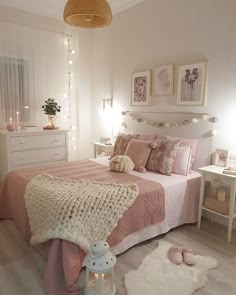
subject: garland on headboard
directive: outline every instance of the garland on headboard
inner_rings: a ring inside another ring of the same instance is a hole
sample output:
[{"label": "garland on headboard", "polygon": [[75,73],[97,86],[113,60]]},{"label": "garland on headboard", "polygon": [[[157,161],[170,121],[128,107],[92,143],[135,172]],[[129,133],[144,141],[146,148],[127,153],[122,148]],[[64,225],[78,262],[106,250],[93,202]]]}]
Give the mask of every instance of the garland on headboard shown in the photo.
[{"label": "garland on headboard", "polygon": [[[162,113],[171,114],[180,114],[193,115],[193,116],[192,120],[186,119],[179,121],[172,121],[174,122],[166,121],[157,121],[144,119],[142,115],[140,113],[128,111],[123,111],[121,115],[129,117],[132,119],[130,120],[136,120],[136,122],[145,124],[146,125],[159,128],[167,128],[178,127],[186,125],[193,123],[195,124],[201,121],[208,121],[212,123],[215,123],[219,120],[215,117],[211,117],[209,114],[195,113],[190,113],[184,112],[186,113],[181,113],[153,112],[143,112],[146,113],[157,113],[164,114]],[[128,129],[128,125],[124,122],[122,122],[121,125],[122,126],[126,129]],[[212,135],[216,135],[216,130],[212,130]]]}]

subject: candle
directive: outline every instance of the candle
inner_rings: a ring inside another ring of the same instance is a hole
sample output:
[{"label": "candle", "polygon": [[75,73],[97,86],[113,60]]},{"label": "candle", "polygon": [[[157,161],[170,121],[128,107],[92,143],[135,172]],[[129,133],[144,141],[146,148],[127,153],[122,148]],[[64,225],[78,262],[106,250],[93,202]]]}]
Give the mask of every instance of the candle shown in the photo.
[{"label": "candle", "polygon": [[218,190],[217,196],[217,200],[223,202],[225,201],[225,197],[226,195],[225,191],[222,190]]},{"label": "candle", "polygon": [[[97,292],[98,291],[100,291],[99,288],[100,290],[99,285],[99,275],[95,273],[96,285]],[[104,274],[102,274],[101,286],[101,290],[105,289],[104,288]]]},{"label": "candle", "polygon": [[16,115],[16,129],[17,131],[20,130],[19,117],[20,114],[17,110]]},{"label": "candle", "polygon": [[10,125],[12,125],[12,118],[9,118]]}]

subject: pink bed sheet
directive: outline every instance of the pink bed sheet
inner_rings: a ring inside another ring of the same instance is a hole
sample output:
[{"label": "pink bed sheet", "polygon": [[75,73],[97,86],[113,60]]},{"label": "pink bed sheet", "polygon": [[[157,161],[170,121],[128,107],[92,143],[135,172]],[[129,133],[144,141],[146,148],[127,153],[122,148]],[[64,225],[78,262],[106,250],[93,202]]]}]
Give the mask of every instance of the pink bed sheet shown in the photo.
[{"label": "pink bed sheet", "polygon": [[[145,227],[152,224],[157,224],[165,219],[165,195],[163,187],[158,183],[127,174],[112,172],[106,167],[88,160],[83,161],[29,168],[15,170],[8,174],[4,182],[0,198],[0,218],[13,219],[24,235],[26,239],[30,240],[31,234],[24,202],[24,194],[27,183],[36,175],[43,173],[48,173],[55,176],[77,179],[84,179],[97,181],[116,182],[125,184],[130,183],[136,183],[139,188],[139,195],[133,204],[124,214],[122,218],[107,240],[110,245],[114,246],[118,244],[126,237],[132,233],[136,232]],[[37,246],[38,251],[47,259],[46,269],[44,275],[44,289],[47,295],[53,295],[78,294],[76,283],[82,266],[82,262],[85,254],[77,245],[63,240],[56,239]]]}]

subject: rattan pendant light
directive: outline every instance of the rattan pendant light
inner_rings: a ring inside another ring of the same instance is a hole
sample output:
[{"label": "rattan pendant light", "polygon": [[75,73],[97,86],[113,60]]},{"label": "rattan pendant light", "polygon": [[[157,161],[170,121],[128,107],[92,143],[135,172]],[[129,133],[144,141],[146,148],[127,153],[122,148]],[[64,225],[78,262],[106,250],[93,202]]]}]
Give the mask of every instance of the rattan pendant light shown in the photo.
[{"label": "rattan pendant light", "polygon": [[97,28],[106,26],[110,24],[112,20],[112,12],[110,6],[106,0],[68,0],[64,9],[64,18],[65,22],[71,25],[86,28]]}]

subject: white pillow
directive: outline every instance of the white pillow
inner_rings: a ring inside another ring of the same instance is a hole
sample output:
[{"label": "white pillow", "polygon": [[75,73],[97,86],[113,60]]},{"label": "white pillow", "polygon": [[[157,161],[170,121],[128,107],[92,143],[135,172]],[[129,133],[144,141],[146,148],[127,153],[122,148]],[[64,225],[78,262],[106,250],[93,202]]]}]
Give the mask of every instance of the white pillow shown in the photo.
[{"label": "white pillow", "polygon": [[172,173],[179,174],[187,176],[189,172],[191,163],[192,151],[192,150],[191,146],[182,146],[177,149],[176,157],[174,163],[172,171]]}]

